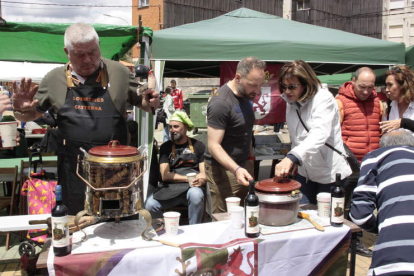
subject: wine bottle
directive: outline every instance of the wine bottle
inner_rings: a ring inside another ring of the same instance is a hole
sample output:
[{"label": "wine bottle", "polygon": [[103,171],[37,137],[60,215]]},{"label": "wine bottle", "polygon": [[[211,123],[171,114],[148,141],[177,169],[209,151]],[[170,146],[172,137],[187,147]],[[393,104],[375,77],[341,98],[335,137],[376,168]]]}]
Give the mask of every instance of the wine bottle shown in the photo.
[{"label": "wine bottle", "polygon": [[245,204],[245,235],[250,238],[254,238],[259,236],[260,234],[259,221],[259,201],[258,197],[255,193],[255,184],[254,180],[250,180],[249,183],[249,192],[245,199],[244,206]]},{"label": "wine bottle", "polygon": [[342,174],[338,173],[336,175],[336,179],[335,186],[332,188],[331,195],[330,221],[331,225],[337,227],[342,226],[344,221],[345,195],[344,189],[341,186],[341,175]]},{"label": "wine bottle", "polygon": [[71,250],[69,240],[69,232],[68,211],[67,207],[62,203],[62,188],[60,184],[55,187],[56,204],[52,211],[52,242],[54,254],[56,256],[64,256],[70,254]]}]

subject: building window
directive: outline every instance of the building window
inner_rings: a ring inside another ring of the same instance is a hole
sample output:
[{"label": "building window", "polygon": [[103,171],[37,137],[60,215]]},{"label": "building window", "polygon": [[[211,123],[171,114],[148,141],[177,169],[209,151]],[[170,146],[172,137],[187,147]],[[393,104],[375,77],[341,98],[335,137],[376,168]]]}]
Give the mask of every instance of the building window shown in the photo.
[{"label": "building window", "polygon": [[297,0],[297,10],[309,10],[310,8],[310,0]]},{"label": "building window", "polygon": [[149,6],[149,0],[139,0],[139,7],[142,7]]},{"label": "building window", "polygon": [[390,7],[389,5],[390,10],[392,10],[403,9],[404,7],[404,0],[391,0],[390,3]]}]

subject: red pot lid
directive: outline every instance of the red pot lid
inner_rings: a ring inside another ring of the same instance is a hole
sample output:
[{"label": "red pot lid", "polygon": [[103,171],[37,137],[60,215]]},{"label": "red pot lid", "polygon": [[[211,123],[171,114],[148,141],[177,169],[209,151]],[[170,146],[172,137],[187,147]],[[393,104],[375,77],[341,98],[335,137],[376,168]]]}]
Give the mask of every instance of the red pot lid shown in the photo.
[{"label": "red pot lid", "polygon": [[290,192],[296,190],[297,190],[301,187],[300,183],[294,180],[286,178],[278,178],[277,177],[270,179],[266,179],[258,182],[255,186],[256,190],[269,193],[269,192],[278,193],[283,193]]},{"label": "red pot lid", "polygon": [[108,143],[108,145],[103,146],[99,146],[91,148],[88,153],[91,155],[97,156],[110,157],[114,157],[133,156],[140,155],[140,153],[138,149],[134,147],[121,145],[118,140],[113,140]]}]

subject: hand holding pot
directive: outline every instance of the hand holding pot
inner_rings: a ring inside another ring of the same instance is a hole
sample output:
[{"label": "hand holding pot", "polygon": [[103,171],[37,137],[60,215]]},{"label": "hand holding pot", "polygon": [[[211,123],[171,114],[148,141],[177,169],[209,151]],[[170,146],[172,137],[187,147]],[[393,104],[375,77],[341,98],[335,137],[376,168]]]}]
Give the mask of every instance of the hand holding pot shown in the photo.
[{"label": "hand holding pot", "polygon": [[293,166],[293,162],[288,158],[285,157],[284,159],[275,166],[275,176],[278,177],[286,177],[290,174],[289,173]]}]

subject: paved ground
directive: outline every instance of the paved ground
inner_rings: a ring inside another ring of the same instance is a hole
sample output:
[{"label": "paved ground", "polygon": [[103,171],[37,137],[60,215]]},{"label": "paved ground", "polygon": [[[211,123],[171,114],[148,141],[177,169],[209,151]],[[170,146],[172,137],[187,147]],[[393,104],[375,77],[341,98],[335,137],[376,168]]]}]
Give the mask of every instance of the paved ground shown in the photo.
[{"label": "paved ground", "polygon": [[[18,247],[20,243],[19,238],[13,235],[12,236],[12,247],[7,251],[5,251],[5,236],[0,234],[0,276],[25,275],[25,272],[21,273],[20,258],[18,251]],[[362,257],[357,254],[356,267],[356,271],[355,275],[360,276],[366,275],[371,262],[371,258]],[[261,161],[260,169],[259,180],[269,178],[271,162],[270,160]],[[368,247],[372,249],[372,247],[375,242],[376,236],[365,232],[362,240]],[[206,143],[207,139],[205,130],[201,129],[198,134],[190,135]],[[279,137],[283,143],[289,143],[289,137],[286,129],[283,129]],[[154,136],[158,141],[162,142],[162,135],[161,131],[157,131]],[[260,131],[261,134],[272,134],[272,130],[266,130],[264,131]],[[0,212],[0,215],[5,215],[5,212]],[[37,247],[37,251],[41,248]],[[349,268],[347,274],[349,276]]]}]

